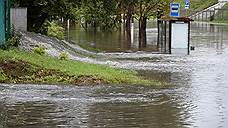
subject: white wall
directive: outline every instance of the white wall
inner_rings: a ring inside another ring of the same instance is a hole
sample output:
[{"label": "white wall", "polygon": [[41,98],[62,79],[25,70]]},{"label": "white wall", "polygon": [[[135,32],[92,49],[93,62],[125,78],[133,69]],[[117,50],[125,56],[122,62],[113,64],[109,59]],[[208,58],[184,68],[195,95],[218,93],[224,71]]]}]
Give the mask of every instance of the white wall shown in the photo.
[{"label": "white wall", "polygon": [[11,8],[11,22],[13,27],[17,30],[27,31],[27,8]]}]

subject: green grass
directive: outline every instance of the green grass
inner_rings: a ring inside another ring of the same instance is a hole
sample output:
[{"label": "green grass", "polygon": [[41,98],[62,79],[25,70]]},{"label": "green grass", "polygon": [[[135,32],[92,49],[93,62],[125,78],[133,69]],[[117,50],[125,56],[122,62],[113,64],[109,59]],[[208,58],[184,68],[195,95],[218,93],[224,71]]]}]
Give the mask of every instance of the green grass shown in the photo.
[{"label": "green grass", "polygon": [[7,79],[6,76],[2,70],[0,70],[0,81],[5,81]]},{"label": "green grass", "polygon": [[[57,59],[47,56],[43,56],[33,53],[27,52],[20,50],[16,49],[12,49],[10,50],[0,50],[0,59],[4,59],[16,61],[20,60],[23,61],[39,66],[46,69],[51,69],[59,71],[68,74],[66,75],[79,76],[83,75],[86,76],[94,76],[105,81],[105,83],[110,84],[137,84],[146,85],[153,84],[153,82],[144,79],[139,77],[135,71],[125,70],[113,68],[107,66],[92,64],[85,63],[71,60],[61,60]],[[1,72],[0,79],[5,79],[5,75]]]}]

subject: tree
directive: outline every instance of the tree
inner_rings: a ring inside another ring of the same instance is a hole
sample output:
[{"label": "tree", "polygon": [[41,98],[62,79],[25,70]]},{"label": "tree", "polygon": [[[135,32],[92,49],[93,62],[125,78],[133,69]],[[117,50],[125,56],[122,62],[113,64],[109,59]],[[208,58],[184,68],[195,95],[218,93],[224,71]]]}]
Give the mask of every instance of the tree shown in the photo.
[{"label": "tree", "polygon": [[136,7],[135,12],[136,10],[135,14],[137,18],[138,16],[139,26],[139,47],[145,47],[147,42],[146,41],[146,29],[147,19],[151,18],[149,17],[156,18],[160,18],[163,14],[164,16],[167,9],[168,11],[169,5],[170,0],[138,0],[137,5],[136,4],[135,9]]},{"label": "tree", "polygon": [[114,0],[82,0],[80,9],[79,13],[80,17],[79,19],[83,21],[86,27],[88,23],[90,25],[95,29],[98,27],[99,27],[104,30],[111,29],[117,27],[118,22],[117,17],[117,2]]},{"label": "tree", "polygon": [[69,18],[71,17],[70,9],[72,9],[71,3],[65,0],[13,0],[13,2],[12,2],[14,7],[27,7],[28,11],[28,29],[29,31],[40,32],[42,31],[42,26],[45,22],[47,20],[51,21],[60,18],[60,17]]}]

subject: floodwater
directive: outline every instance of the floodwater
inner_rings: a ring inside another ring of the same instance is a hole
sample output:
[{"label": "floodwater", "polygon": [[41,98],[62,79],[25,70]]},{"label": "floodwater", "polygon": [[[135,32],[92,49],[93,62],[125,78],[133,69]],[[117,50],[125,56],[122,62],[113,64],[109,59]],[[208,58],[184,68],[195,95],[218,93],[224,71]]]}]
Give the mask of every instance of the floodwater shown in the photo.
[{"label": "floodwater", "polygon": [[95,31],[91,28],[88,28],[86,32],[84,28],[82,28],[78,25],[76,25],[72,24],[70,29],[69,30],[67,35],[67,39],[79,43],[77,44],[82,44],[86,46],[86,47],[90,47],[95,48],[101,51],[110,52],[134,52],[140,50],[157,52],[157,45],[156,47],[157,41],[157,23],[155,22],[149,22],[147,26],[148,27],[147,32],[147,47],[139,49],[138,42],[138,31],[139,31],[138,27],[138,23],[133,23],[131,26],[131,38],[127,38],[127,33],[123,31],[123,26],[121,26],[121,29],[116,31],[108,31],[104,32],[99,30]]},{"label": "floodwater", "polygon": [[115,60],[127,67],[137,69],[142,76],[164,82],[169,83],[168,86],[155,87],[135,86],[126,86],[128,85],[116,86],[107,85],[90,87],[51,85],[22,85],[0,84],[0,128],[32,128],[55,127],[104,128],[188,128],[196,127],[197,128],[228,128],[228,35],[228,26],[215,25],[200,23],[193,23],[191,33],[191,46],[195,47],[195,51],[191,51],[190,55],[154,55],[147,52],[127,53],[107,53],[110,59]]}]

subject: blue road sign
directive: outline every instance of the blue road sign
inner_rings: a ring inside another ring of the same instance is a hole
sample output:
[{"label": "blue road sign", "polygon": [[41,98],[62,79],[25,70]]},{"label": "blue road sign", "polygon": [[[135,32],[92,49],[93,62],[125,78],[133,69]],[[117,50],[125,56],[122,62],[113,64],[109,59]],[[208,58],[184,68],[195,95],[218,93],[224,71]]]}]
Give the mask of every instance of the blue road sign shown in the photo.
[{"label": "blue road sign", "polygon": [[170,16],[173,17],[179,17],[179,13],[180,5],[179,3],[171,3],[170,6]]},{"label": "blue road sign", "polygon": [[185,9],[189,9],[190,5],[190,0],[185,0]]}]

